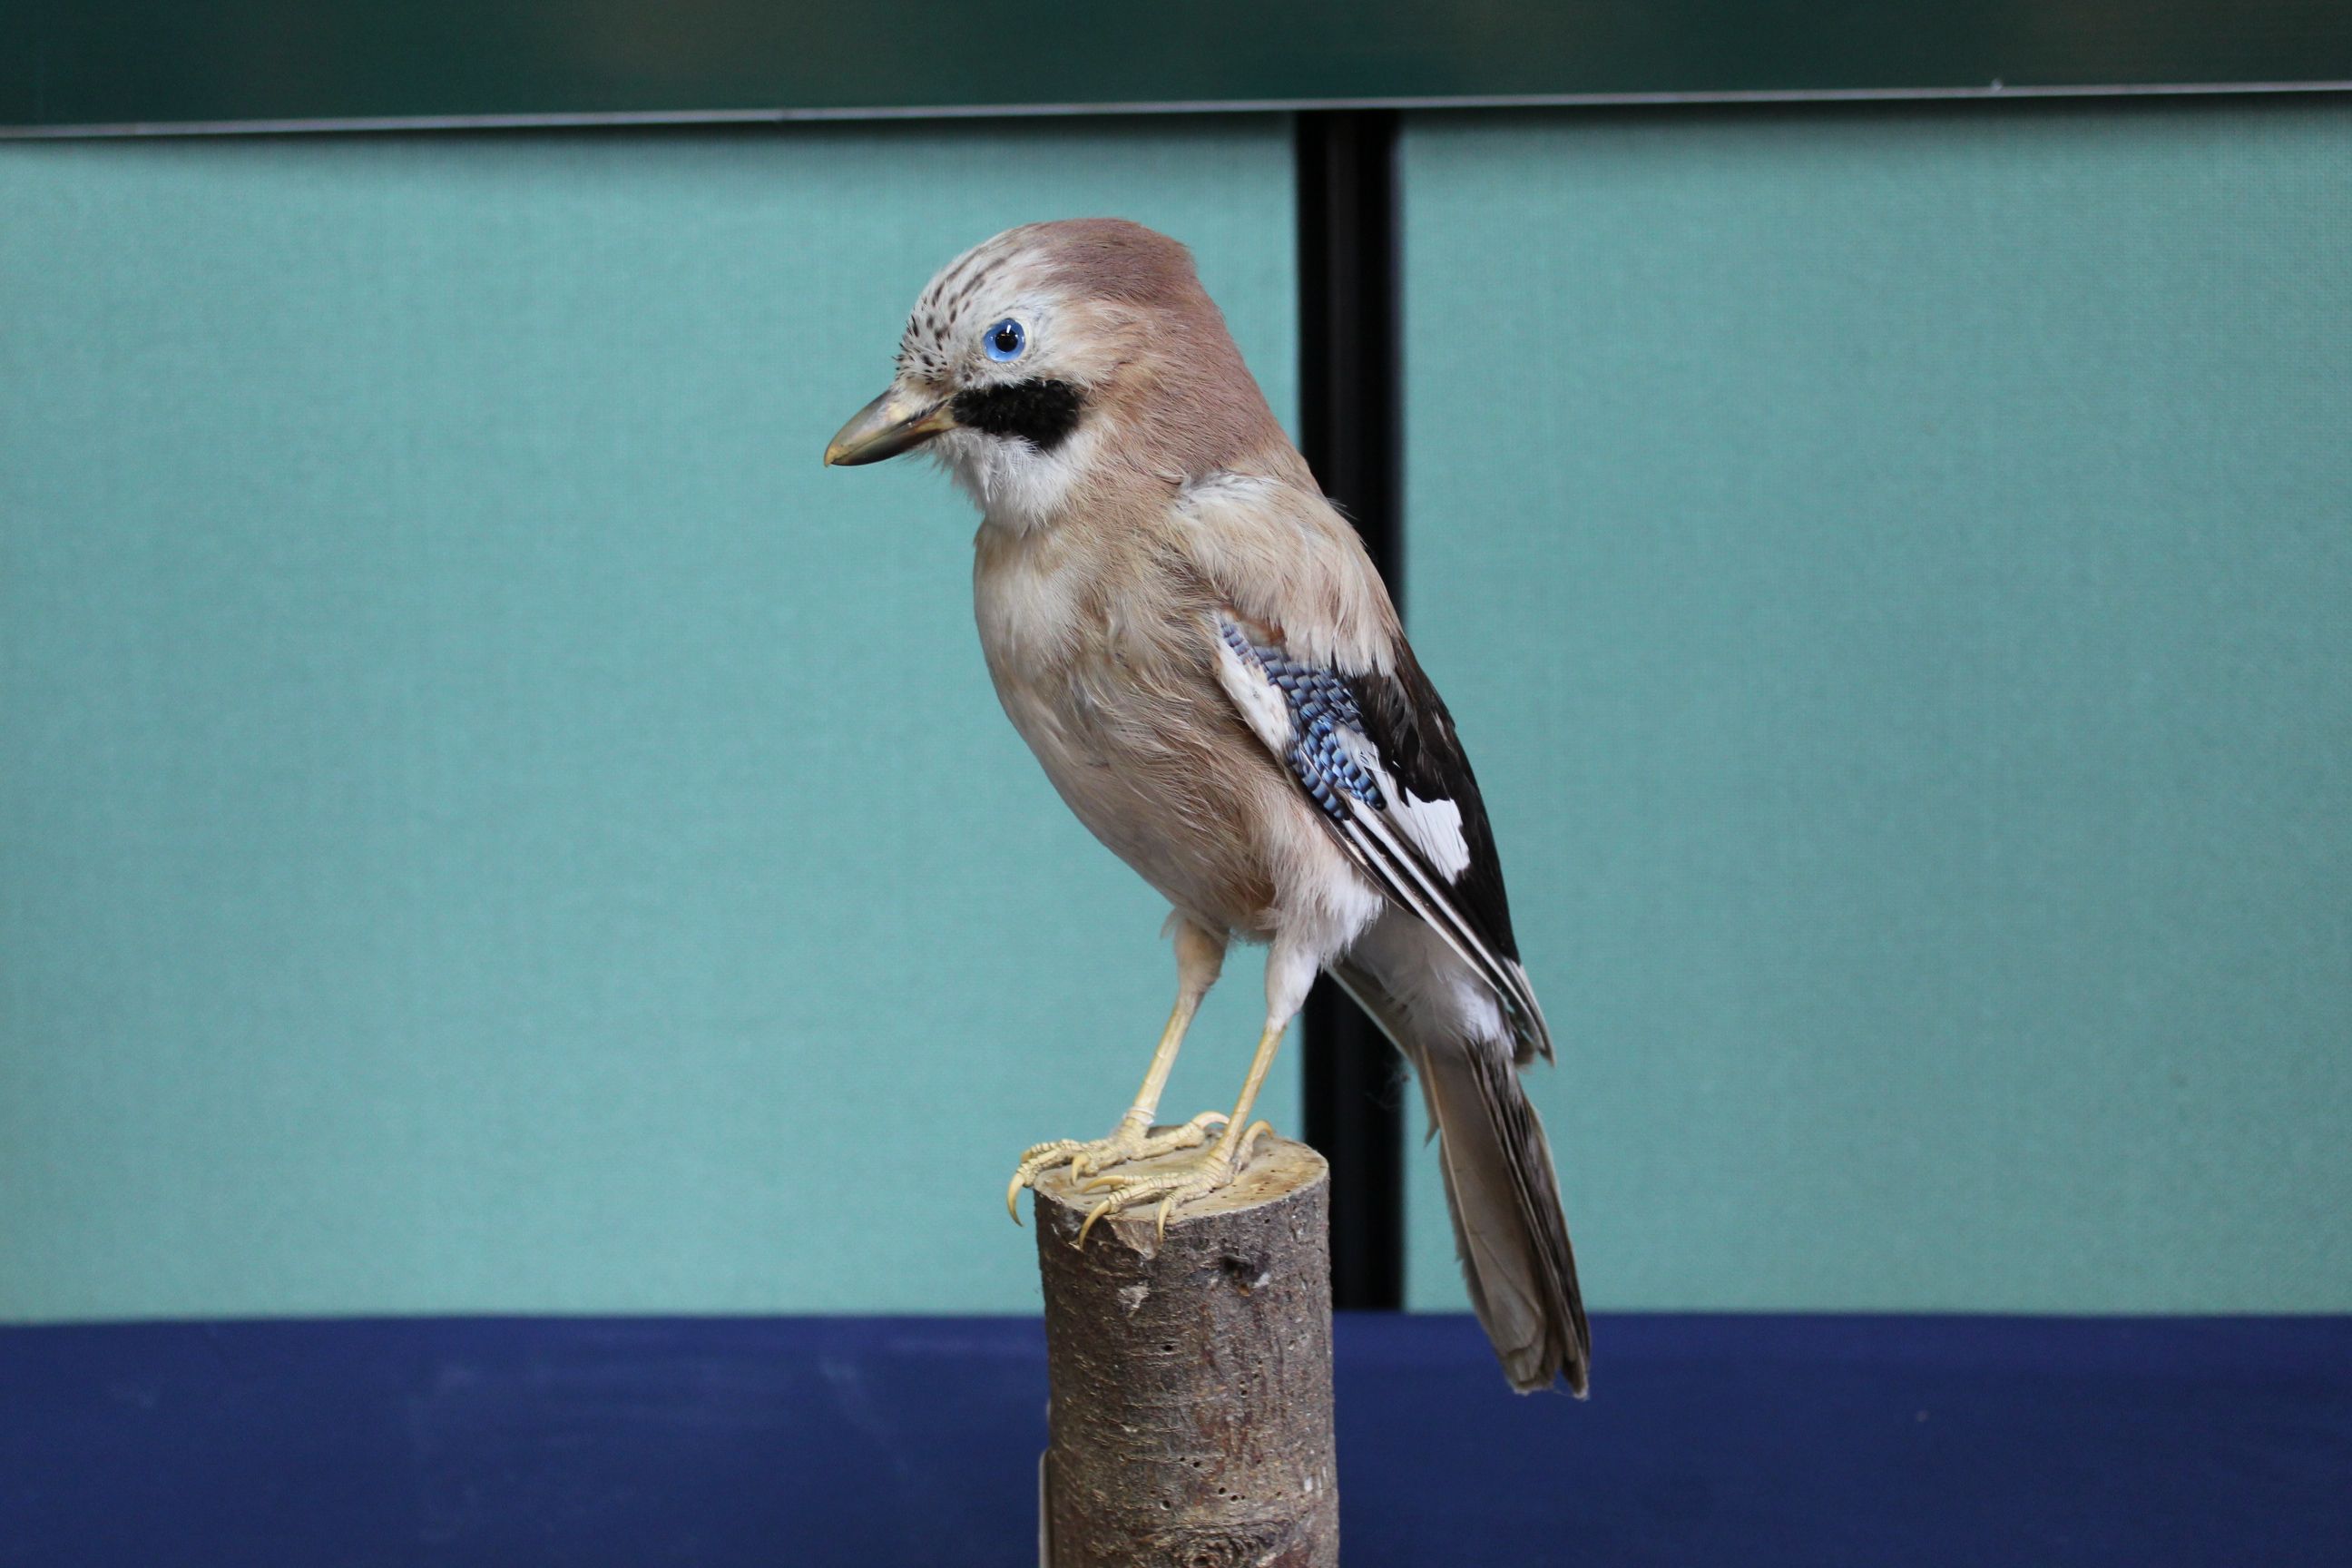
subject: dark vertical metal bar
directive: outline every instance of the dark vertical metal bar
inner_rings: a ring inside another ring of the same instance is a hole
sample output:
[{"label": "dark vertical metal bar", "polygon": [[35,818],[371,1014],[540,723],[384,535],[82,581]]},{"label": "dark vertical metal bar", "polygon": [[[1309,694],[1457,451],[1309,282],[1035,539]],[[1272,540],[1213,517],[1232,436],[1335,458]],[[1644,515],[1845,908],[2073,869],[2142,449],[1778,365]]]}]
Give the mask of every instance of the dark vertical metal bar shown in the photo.
[{"label": "dark vertical metal bar", "polygon": [[[1298,238],[1302,449],[1324,489],[1349,516],[1401,605],[1402,403],[1396,167],[1398,116],[1391,110],[1304,111],[1295,116]],[[1404,1134],[1402,1061],[1374,1024],[1327,977],[1318,980],[1304,1013],[1304,1107],[1306,1140],[1329,1161],[1333,1301],[1340,1309],[1399,1309],[1404,1304]]]}]

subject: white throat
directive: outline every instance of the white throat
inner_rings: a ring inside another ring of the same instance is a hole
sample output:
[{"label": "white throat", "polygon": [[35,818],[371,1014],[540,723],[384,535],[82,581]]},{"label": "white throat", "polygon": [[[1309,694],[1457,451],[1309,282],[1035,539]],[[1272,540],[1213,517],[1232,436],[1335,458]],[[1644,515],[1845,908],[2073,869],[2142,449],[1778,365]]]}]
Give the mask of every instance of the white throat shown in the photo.
[{"label": "white throat", "polygon": [[1097,433],[1090,420],[1050,451],[1041,451],[1024,440],[988,436],[971,430],[950,430],[931,443],[934,457],[992,523],[1017,534],[1048,525],[1080,500],[1097,444]]}]

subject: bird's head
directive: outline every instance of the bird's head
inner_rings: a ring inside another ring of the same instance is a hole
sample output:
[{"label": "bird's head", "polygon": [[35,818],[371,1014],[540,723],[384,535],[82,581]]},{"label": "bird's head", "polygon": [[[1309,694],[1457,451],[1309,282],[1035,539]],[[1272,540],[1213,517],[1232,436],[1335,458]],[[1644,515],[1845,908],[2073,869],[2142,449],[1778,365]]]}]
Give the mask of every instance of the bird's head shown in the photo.
[{"label": "bird's head", "polygon": [[948,264],[923,291],[904,329],[892,385],[852,418],[827,446],[825,462],[844,466],[876,462],[920,447],[938,457],[992,519],[1024,528],[1134,485],[1182,483],[1223,467],[1281,468],[1297,460],[1180,243],[1125,219],[1083,219],[1024,226],[996,236]]}]

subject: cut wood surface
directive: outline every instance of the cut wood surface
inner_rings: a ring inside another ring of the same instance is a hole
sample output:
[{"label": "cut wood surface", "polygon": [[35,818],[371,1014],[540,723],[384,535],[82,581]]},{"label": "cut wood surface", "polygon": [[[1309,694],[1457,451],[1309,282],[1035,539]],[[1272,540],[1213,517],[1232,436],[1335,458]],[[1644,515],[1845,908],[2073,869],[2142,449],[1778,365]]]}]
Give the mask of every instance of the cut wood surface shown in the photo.
[{"label": "cut wood surface", "polygon": [[[1052,1392],[1045,1501],[1047,1568],[1328,1568],[1338,1562],[1338,1504],[1331,1418],[1331,1329],[1326,1162],[1305,1145],[1267,1135],[1233,1185],[1171,1215],[1162,1238],[1152,1205],[1097,1223],[1082,1248],[1075,1245],[1086,1215],[1101,1196],[1073,1192],[1066,1169],[1048,1173],[1036,1183],[1036,1216]],[[1131,1173],[1183,1159],[1181,1153],[1119,1169]]]}]

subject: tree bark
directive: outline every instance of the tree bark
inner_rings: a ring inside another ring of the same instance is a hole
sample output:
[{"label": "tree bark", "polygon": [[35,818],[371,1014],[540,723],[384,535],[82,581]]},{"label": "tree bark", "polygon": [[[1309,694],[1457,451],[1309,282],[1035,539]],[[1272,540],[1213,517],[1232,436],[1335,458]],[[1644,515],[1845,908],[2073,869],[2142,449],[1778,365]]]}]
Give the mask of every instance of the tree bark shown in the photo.
[{"label": "tree bark", "polygon": [[[1171,1217],[1163,1240],[1151,1205],[1097,1224],[1081,1249],[1074,1244],[1095,1198],[1071,1191],[1066,1168],[1040,1179],[1035,1205],[1052,1395],[1044,1498],[1047,1568],[1329,1568],[1338,1563],[1338,1506],[1331,1415],[1331,1331],[1327,1164],[1311,1148],[1267,1135],[1232,1187]],[[1121,1170],[1147,1170],[1185,1157],[1177,1154]]]}]

